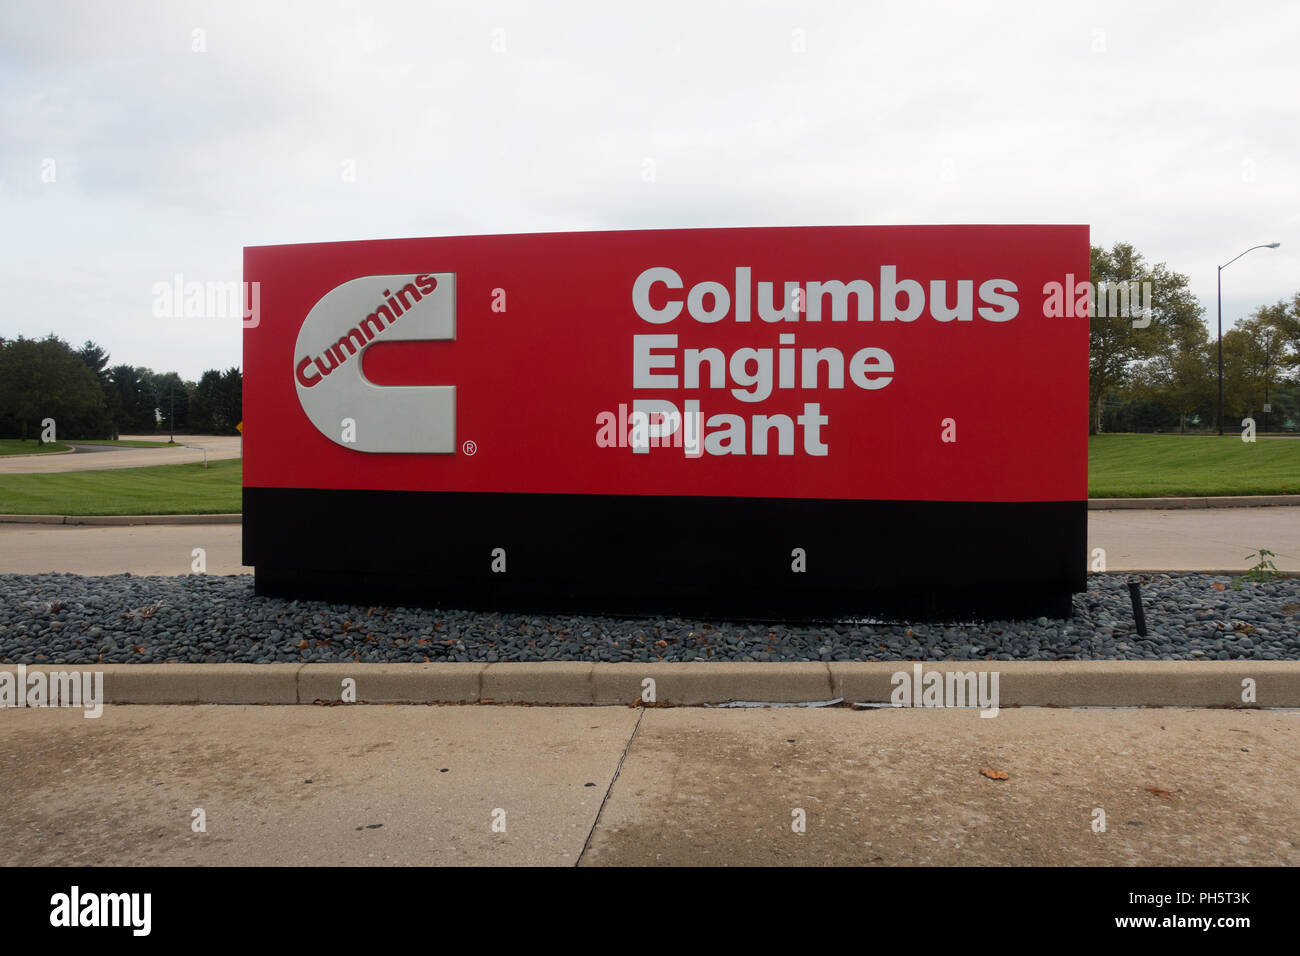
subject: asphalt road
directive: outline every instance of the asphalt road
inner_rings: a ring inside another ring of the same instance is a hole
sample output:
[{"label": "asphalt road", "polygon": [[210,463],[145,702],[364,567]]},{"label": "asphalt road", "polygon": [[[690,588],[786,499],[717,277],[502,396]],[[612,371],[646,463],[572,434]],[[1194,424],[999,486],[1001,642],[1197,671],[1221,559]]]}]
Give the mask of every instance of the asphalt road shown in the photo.
[{"label": "asphalt road", "polygon": [[[151,447],[74,445],[75,453],[0,457],[0,474],[45,473],[126,468],[170,464],[182,464],[203,461],[205,452],[209,461],[241,457],[241,437],[230,437],[177,435],[175,447]],[[159,436],[124,436],[123,439],[133,438],[157,441]]]}]

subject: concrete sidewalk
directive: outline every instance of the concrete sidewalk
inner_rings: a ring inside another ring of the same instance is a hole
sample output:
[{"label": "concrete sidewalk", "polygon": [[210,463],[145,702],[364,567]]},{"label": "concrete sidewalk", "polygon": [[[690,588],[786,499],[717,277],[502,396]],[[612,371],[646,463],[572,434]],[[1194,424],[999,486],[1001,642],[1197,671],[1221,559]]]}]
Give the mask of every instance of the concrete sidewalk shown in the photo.
[{"label": "concrete sidewalk", "polygon": [[[992,721],[959,710],[658,710],[498,707],[135,707],[109,707],[97,721],[66,710],[10,710],[0,722],[0,855],[10,865],[716,864],[881,865],[972,864],[1255,866],[1300,864],[1300,808],[1293,790],[1300,767],[1300,715],[1290,711],[1008,710]],[[988,779],[985,769],[1007,773],[1007,779]]]},{"label": "concrete sidewalk", "polygon": [[[1107,570],[1246,570],[1252,563],[1245,556],[1263,547],[1274,552],[1278,570],[1300,572],[1300,506],[1279,506],[1270,508],[1088,511],[1089,549],[1104,548]],[[95,575],[129,572],[136,574],[190,574],[194,548],[204,548],[207,574],[230,574],[250,571],[241,563],[242,529],[239,525],[126,526],[118,527],[0,523],[0,573],[39,573],[53,571]]]}]

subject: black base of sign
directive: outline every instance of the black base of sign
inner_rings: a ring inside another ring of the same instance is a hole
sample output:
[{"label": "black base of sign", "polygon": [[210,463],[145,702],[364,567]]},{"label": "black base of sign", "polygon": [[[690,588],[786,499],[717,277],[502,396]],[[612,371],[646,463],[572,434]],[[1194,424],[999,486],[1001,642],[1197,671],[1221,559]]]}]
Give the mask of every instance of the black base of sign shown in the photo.
[{"label": "black base of sign", "polygon": [[683,616],[746,620],[825,621],[857,617],[903,620],[957,620],[1071,616],[1071,595],[1086,588],[1087,501],[1016,503],[920,502],[704,497],[411,492],[244,488],[243,562],[255,567],[255,591],[258,595],[354,604],[379,604],[546,613]]}]

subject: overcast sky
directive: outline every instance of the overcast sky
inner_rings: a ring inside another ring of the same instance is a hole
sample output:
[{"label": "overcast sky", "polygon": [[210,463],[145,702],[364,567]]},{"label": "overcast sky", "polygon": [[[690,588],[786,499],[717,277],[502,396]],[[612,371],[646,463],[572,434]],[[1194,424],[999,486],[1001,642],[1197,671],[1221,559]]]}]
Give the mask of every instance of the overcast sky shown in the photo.
[{"label": "overcast sky", "polygon": [[1281,241],[1281,249],[1256,251],[1224,272],[1224,327],[1258,305],[1300,292],[1300,3],[1158,3],[679,3],[175,2],[5,0],[0,7],[0,206],[3,217],[1,334],[94,339],[121,361],[196,378],[206,368],[241,365],[239,321],[154,317],[152,287],[157,282],[239,280],[243,246],[295,242],[567,230],[833,224],[1088,223],[1095,243],[1131,242],[1149,259],[1188,274],[1214,328],[1216,267],[1252,244]]}]

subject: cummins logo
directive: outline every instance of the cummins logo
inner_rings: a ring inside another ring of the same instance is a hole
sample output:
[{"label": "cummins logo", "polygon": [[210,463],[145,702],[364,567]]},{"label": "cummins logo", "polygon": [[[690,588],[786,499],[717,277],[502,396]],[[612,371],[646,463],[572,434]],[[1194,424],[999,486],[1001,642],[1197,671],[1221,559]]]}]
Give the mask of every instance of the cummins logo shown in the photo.
[{"label": "cummins logo", "polygon": [[323,435],[345,448],[368,453],[453,453],[455,449],[455,386],[378,386],[366,379],[362,369],[364,352],[372,343],[455,339],[455,273],[426,274],[369,276],[350,280],[329,291],[311,308],[299,331],[294,354],[297,395],[306,415]]}]

